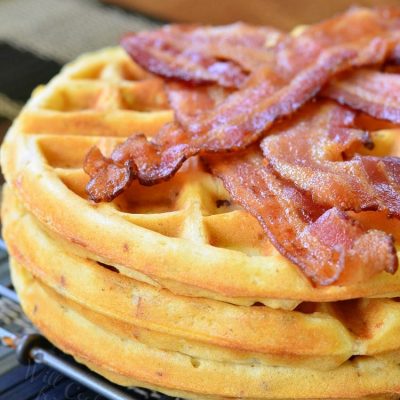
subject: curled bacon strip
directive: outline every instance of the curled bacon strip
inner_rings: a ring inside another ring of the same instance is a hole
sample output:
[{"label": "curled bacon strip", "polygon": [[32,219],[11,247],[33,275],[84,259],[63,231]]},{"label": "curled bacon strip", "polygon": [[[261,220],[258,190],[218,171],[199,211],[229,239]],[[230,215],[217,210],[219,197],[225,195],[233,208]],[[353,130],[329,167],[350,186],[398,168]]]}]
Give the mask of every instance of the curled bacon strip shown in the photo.
[{"label": "curled bacon strip", "polygon": [[116,147],[109,158],[104,157],[97,147],[93,147],[86,156],[84,163],[84,171],[92,177],[87,186],[87,190],[92,200],[96,202],[103,201],[110,201],[116,197],[129,186],[133,179],[138,179],[142,185],[152,185],[170,177],[193,151],[188,135],[177,125],[173,123],[165,125],[151,142],[143,135],[133,135],[123,143]]},{"label": "curled bacon strip", "polygon": [[268,58],[266,48],[283,37],[282,33],[272,28],[250,26],[242,22],[222,27],[201,27],[186,25],[168,25],[158,30],[127,35],[122,39],[121,44],[132,58],[149,71],[167,78],[173,78],[197,84],[215,82],[222,86],[229,87],[241,87],[247,75],[246,71],[254,69]]},{"label": "curled bacon strip", "polygon": [[400,123],[400,75],[369,70],[357,70],[351,72],[340,78],[335,79],[329,83],[329,86],[323,91],[323,95],[355,109],[360,110],[374,117],[397,123]]},{"label": "curled bacon strip", "polygon": [[[169,25],[157,30],[126,35],[122,40],[121,44],[135,61],[151,72],[164,77],[178,79],[192,83],[209,83],[214,82],[227,87],[239,87],[244,82],[245,72],[253,72],[263,65],[267,65],[275,72],[290,73],[294,66],[302,68],[311,61],[324,49],[364,38],[371,38],[398,28],[399,13],[393,9],[382,8],[374,11],[360,8],[354,8],[346,13],[322,23],[310,27],[300,35],[294,38],[269,27],[256,27],[241,23],[218,27],[202,27],[187,25]],[[271,52],[271,46],[276,43],[280,44]]]},{"label": "curled bacon strip", "polygon": [[357,144],[371,145],[368,135],[363,131],[352,129],[355,116],[353,112],[345,109],[338,105],[316,102],[305,107],[297,116],[281,126],[273,130],[271,135],[265,138],[261,145],[264,155],[280,176],[291,181],[300,189],[309,193],[315,202],[326,207],[331,207],[335,206],[343,210],[361,211],[366,210],[375,210],[384,211],[393,216],[400,217],[400,158],[368,157],[357,156],[350,160],[343,161],[343,154]]},{"label": "curled bacon strip", "polygon": [[259,221],[273,244],[282,254],[301,268],[303,272],[317,284],[324,285],[335,283],[353,283],[364,280],[384,270],[393,274],[397,269],[397,259],[392,236],[377,230],[366,230],[344,212],[334,208],[329,209],[316,205],[308,195],[297,188],[291,182],[278,178],[273,169],[256,149],[237,156],[208,156],[206,160],[213,173],[221,178],[232,197]]}]

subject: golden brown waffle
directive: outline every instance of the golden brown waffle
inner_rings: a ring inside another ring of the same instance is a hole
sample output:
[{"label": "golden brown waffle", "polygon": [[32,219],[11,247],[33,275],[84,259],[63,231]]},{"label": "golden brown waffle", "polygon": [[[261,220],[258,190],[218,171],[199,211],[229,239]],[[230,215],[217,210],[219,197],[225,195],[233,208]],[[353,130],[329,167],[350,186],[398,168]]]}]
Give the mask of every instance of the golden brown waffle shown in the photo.
[{"label": "golden brown waffle", "polygon": [[[148,188],[135,183],[125,194],[107,204],[95,204],[87,201],[84,189],[88,179],[82,169],[83,160],[90,147],[96,144],[107,154],[128,135],[141,131],[150,136],[174,116],[167,108],[161,82],[140,69],[119,49],[107,49],[82,57],[66,68],[49,85],[36,91],[10,130],[2,148],[2,165],[8,184],[5,189],[2,214],[4,235],[12,256],[13,278],[27,314],[52,342],[109,378],[123,384],[157,388],[167,393],[195,398],[352,398],[397,398],[400,391],[400,303],[393,299],[400,294],[400,271],[394,275],[383,273],[366,282],[349,286],[314,287],[295,266],[280,255],[269,242],[255,219],[234,204],[220,182],[206,171],[198,159],[189,160],[171,181]],[[375,132],[375,154],[400,155],[397,129]],[[400,222],[392,221],[386,229],[400,239]],[[368,212],[360,216],[379,226]]]}]

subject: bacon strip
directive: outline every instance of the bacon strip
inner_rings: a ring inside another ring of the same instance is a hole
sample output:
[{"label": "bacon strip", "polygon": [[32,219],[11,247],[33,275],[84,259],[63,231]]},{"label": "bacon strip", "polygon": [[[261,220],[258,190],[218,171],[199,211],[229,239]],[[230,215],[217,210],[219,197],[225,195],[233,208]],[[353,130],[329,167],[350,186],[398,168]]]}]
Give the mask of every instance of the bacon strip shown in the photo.
[{"label": "bacon strip", "polygon": [[315,202],[326,207],[337,207],[343,210],[361,211],[366,210],[375,210],[384,211],[393,216],[400,217],[400,159],[396,157],[388,158],[357,156],[350,160],[344,161],[344,155],[355,146],[361,144],[372,146],[368,136],[365,132],[352,128],[354,121],[354,113],[337,105],[326,103],[317,102],[307,106],[294,118],[271,132],[272,134],[264,139],[261,144],[264,155],[282,178],[290,180],[296,187],[309,193]]},{"label": "bacon strip", "polygon": [[[283,69],[291,68],[295,65],[301,68],[324,49],[358,40],[363,37],[375,37],[398,28],[398,19],[400,15],[395,9],[382,8],[373,11],[368,9],[354,8],[346,13],[322,23],[310,27],[298,37],[294,38],[270,27],[256,27],[241,23],[218,27],[202,27],[191,25],[169,25],[157,30],[126,35],[120,43],[132,58],[146,69],[165,78],[172,78],[198,84],[214,82],[226,87],[238,87],[244,82],[244,76],[239,76],[244,72],[253,72],[262,65],[266,65],[283,73]],[[278,43],[278,50],[271,51],[271,46]]]},{"label": "bacon strip", "polygon": [[301,268],[305,275],[318,285],[328,285],[334,283],[353,283],[364,280],[384,270],[393,274],[397,269],[397,259],[392,236],[377,230],[366,230],[344,212],[334,208],[329,209],[316,205],[308,195],[295,187],[290,182],[277,177],[271,166],[265,161],[257,150],[251,150],[238,156],[208,156],[206,160],[213,173],[221,179],[234,200],[240,204],[259,221],[274,246],[286,257]]},{"label": "bacon strip", "polygon": [[322,93],[323,95],[355,109],[360,110],[376,118],[382,119],[397,123],[400,123],[400,75],[369,70],[357,70],[351,72],[340,78],[334,79]]},{"label": "bacon strip", "polygon": [[133,179],[138,179],[142,185],[152,185],[169,178],[171,174],[176,172],[189,155],[193,153],[190,137],[176,124],[172,123],[165,126],[151,142],[143,135],[133,135],[123,143],[116,147],[109,158],[104,157],[97,147],[93,147],[86,156],[84,163],[84,171],[92,177],[86,188],[92,200],[96,202],[105,201],[110,201],[116,197],[130,185]]},{"label": "bacon strip", "polygon": [[273,28],[251,26],[243,23],[238,23],[221,27],[201,27],[186,25],[168,25],[158,30],[127,35],[122,39],[121,44],[132,58],[149,71],[167,78],[173,78],[197,84],[215,82],[222,86],[231,87],[240,87],[247,76],[246,72],[254,69],[265,61],[268,57],[266,49],[283,37],[283,33]]}]

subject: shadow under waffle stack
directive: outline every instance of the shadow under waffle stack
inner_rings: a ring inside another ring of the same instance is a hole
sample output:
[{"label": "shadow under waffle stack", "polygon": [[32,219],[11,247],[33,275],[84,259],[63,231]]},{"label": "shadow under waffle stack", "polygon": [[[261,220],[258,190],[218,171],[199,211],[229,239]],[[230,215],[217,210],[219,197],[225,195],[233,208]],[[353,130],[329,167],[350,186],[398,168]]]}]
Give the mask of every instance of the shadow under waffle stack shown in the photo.
[{"label": "shadow under waffle stack", "polygon": [[[81,362],[113,381],[128,386],[135,385],[156,389],[168,394],[190,398],[307,399],[349,398],[396,399],[400,390],[400,304],[396,298],[400,292],[400,272],[393,275],[382,273],[361,284],[315,287],[295,267],[275,250],[254,218],[233,203],[220,182],[206,171],[198,158],[187,162],[171,181],[151,187],[135,185],[111,203],[93,204],[86,199],[85,188],[88,178],[81,168],[85,154],[96,143],[106,155],[130,133],[141,131],[150,136],[172,117],[160,81],[144,72],[119,49],[107,49],[82,57],[67,67],[45,87],[37,90],[9,131],[2,149],[2,166],[7,180],[2,211],[4,236],[11,254],[13,281],[28,316],[49,340]],[[396,129],[374,132],[375,154],[399,155]],[[400,222],[393,221],[385,229],[399,239]],[[364,216],[371,223],[371,215],[365,211]]]}]

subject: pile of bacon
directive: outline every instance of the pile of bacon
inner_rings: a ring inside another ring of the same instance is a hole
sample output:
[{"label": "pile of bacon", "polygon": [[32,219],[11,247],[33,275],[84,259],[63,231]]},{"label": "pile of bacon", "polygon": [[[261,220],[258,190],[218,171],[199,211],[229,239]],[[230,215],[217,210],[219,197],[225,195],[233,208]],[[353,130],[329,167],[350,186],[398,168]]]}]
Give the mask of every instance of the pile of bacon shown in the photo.
[{"label": "pile of bacon", "polygon": [[400,158],[358,155],[357,148],[374,146],[370,134],[358,123],[361,115],[400,124],[400,74],[393,73],[400,62],[400,9],[375,9],[354,8],[341,15],[305,29],[298,34],[285,34],[270,28],[249,26],[240,23],[224,27],[167,26],[155,31],[128,35],[122,39],[122,46],[135,61],[150,72],[164,78],[170,105],[176,114],[174,122],[167,124],[150,141],[143,134],[134,134],[115,149],[110,158],[104,157],[98,148],[93,148],[86,157],[84,168],[91,178],[87,188],[90,199],[96,202],[110,201],[122,192],[136,179],[143,185],[152,185],[171,178],[186,159],[199,154],[212,173],[221,179],[234,200],[256,217],[271,241],[280,252],[298,266],[317,285],[360,282],[381,271],[396,272],[398,262],[392,235],[379,230],[366,228],[353,216],[362,211],[376,211],[388,218],[400,218]]}]

